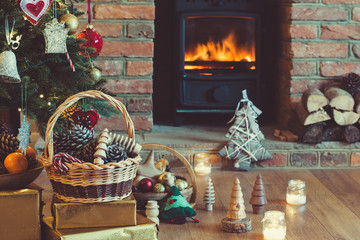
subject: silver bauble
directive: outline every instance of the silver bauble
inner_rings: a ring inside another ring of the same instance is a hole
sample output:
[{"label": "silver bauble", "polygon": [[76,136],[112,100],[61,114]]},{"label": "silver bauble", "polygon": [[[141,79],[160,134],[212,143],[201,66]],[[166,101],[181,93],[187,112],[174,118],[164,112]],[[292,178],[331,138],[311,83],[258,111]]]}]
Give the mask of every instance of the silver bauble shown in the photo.
[{"label": "silver bauble", "polygon": [[96,81],[100,80],[102,76],[101,73],[101,71],[97,68],[92,68],[90,72],[90,75],[93,80]]},{"label": "silver bauble", "polygon": [[181,179],[176,179],[175,184],[176,187],[181,191],[185,190],[188,186],[188,184],[185,180]]}]

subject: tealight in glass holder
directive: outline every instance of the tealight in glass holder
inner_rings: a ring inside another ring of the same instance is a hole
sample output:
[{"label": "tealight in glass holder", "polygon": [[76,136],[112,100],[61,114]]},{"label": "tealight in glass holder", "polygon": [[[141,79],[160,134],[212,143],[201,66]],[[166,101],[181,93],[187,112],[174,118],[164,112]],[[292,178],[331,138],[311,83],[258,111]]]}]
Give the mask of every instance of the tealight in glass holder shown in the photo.
[{"label": "tealight in glass holder", "polygon": [[293,205],[302,205],[306,203],[306,189],[305,182],[301,180],[289,180],[287,189],[286,198],[287,203]]},{"label": "tealight in glass holder", "polygon": [[209,154],[205,153],[198,153],[194,155],[194,170],[196,175],[209,175],[211,172],[211,165],[210,158]]},{"label": "tealight in glass holder", "polygon": [[266,211],[264,215],[264,219],[262,220],[263,224],[263,234],[264,240],[284,240],[286,237],[286,225],[285,216],[284,212],[278,211]]}]

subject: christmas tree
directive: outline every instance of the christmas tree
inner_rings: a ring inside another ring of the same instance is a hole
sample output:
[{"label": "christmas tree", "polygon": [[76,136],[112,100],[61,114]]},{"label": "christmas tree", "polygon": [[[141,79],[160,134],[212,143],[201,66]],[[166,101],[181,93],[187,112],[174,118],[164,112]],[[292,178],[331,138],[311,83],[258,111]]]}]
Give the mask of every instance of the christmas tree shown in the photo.
[{"label": "christmas tree", "polygon": [[[230,122],[234,119],[234,124],[230,127],[229,131],[225,136],[231,140],[219,151],[220,155],[225,157],[233,162],[233,167],[242,170],[248,170],[251,163],[259,160],[272,159],[272,155],[264,148],[260,141],[264,139],[264,136],[260,130],[255,118],[261,114],[261,111],[248,99],[246,90],[242,90],[243,98],[239,103],[234,118]],[[243,106],[239,109],[241,105]]]},{"label": "christmas tree", "polygon": [[242,190],[239,179],[237,177],[234,181],[231,194],[227,212],[227,218],[233,220],[240,220],[246,218],[246,215],[244,202]]},{"label": "christmas tree", "polygon": [[195,222],[200,222],[195,218],[194,217],[196,214],[192,207],[187,201],[181,194],[179,190],[176,186],[172,186],[164,209],[159,216],[163,219],[170,220],[171,223],[182,224],[186,223],[186,217],[192,218]]},{"label": "christmas tree", "polygon": [[206,208],[207,211],[212,211],[213,209],[213,205],[215,202],[215,193],[213,184],[211,178],[209,178],[205,189],[204,196],[204,201]]},{"label": "christmas tree", "polygon": [[239,179],[237,177],[234,181],[228,207],[226,218],[223,218],[221,222],[223,230],[227,232],[234,232],[241,233],[250,231],[252,229],[251,220],[246,215],[244,202],[242,190]]},{"label": "christmas tree", "polygon": [[265,195],[264,187],[262,177],[260,174],[257,177],[253,187],[253,189],[249,203],[252,204],[254,214],[262,214],[264,207],[264,206],[267,202]]},{"label": "christmas tree", "polygon": [[[26,115],[36,122],[43,135],[48,119],[59,105],[70,96],[82,91],[96,89],[104,92],[105,79],[101,78],[101,73],[93,63],[97,49],[92,47],[84,47],[89,39],[82,39],[70,34],[74,34],[78,25],[76,25],[77,16],[83,14],[71,5],[65,4],[64,0],[50,1],[43,1],[50,6],[41,19],[36,23],[27,15],[25,19],[26,11],[22,11],[21,5],[25,0],[19,0],[17,5],[14,0],[3,0],[0,12],[0,25],[4,25],[0,29],[0,64],[8,62],[4,53],[13,52],[16,57],[16,64],[20,78],[18,83],[11,83],[1,80],[0,99],[0,112],[8,108],[26,110]],[[66,52],[58,53],[44,53],[49,48],[48,44],[54,44],[46,41],[43,33],[49,23],[52,23],[53,19],[59,19],[70,29],[66,39]],[[90,100],[83,104],[87,108],[95,108],[103,117],[108,117],[116,111],[101,100]],[[18,39],[20,45],[14,46],[14,42]]]}]

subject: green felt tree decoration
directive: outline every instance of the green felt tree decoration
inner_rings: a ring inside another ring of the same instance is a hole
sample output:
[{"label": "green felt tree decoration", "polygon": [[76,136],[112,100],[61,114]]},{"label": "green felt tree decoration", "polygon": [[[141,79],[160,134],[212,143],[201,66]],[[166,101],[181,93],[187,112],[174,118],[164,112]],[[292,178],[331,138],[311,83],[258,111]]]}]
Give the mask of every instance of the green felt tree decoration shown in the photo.
[{"label": "green felt tree decoration", "polygon": [[176,186],[172,186],[167,199],[165,207],[163,211],[162,213],[161,211],[160,218],[163,219],[168,220],[172,223],[180,224],[184,224],[186,222],[186,218],[192,218],[195,222],[199,222],[195,217],[196,213],[192,207],[188,202],[181,194],[179,190]]}]

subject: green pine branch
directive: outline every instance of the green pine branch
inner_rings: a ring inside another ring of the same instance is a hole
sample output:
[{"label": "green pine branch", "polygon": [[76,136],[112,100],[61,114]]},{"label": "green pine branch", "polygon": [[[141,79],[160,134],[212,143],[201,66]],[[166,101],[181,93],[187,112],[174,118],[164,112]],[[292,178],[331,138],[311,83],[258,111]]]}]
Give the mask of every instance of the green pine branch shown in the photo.
[{"label": "green pine branch", "polygon": [[[24,20],[23,14],[13,0],[3,0],[0,12],[0,26],[4,26],[6,17],[9,19],[10,30],[14,19],[15,23],[14,36],[21,34],[20,47],[16,50],[12,50],[16,56],[17,60],[17,68],[22,81],[20,84],[11,84],[1,82],[0,95],[0,111],[10,106],[15,109],[20,108],[24,103],[21,93],[21,86],[27,88],[26,109],[27,115],[34,120],[39,127],[43,134],[48,120],[58,106],[70,96],[82,91],[89,90],[100,90],[112,95],[109,91],[105,90],[103,86],[106,82],[105,78],[95,82],[89,74],[96,56],[90,59],[80,54],[79,51],[94,52],[94,49],[90,48],[85,49],[79,45],[85,40],[78,39],[74,36],[68,36],[67,41],[67,49],[71,59],[77,71],[73,72],[67,59],[65,54],[45,54],[45,42],[43,32],[46,23],[51,21],[55,15],[52,6],[39,23],[35,26],[26,20]],[[91,108],[95,108],[102,116],[110,116],[116,111],[103,101],[89,101],[91,104]],[[84,14],[71,6],[60,8],[59,3],[54,1],[57,7],[56,12],[58,17],[68,12],[78,16]],[[0,27],[0,51],[9,50],[5,34],[5,27]]]}]

